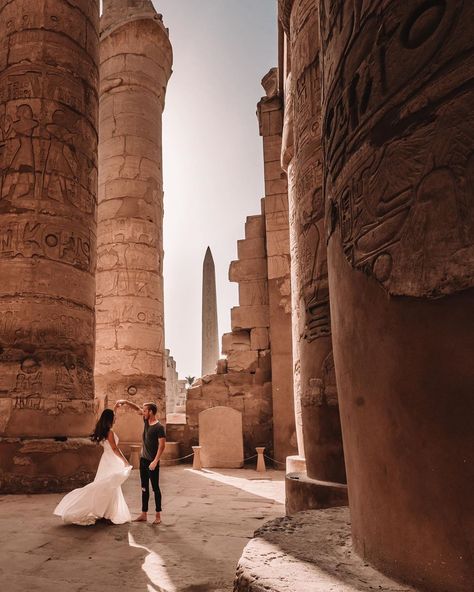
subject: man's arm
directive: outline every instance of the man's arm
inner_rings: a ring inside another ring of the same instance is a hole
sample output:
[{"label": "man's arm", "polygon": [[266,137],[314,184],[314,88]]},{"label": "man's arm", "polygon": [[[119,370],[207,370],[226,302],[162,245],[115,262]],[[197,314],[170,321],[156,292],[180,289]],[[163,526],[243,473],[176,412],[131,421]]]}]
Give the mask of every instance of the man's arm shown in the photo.
[{"label": "man's arm", "polygon": [[126,405],[133,409],[141,414],[143,409],[134,403],[124,399],[120,399],[122,400],[117,400],[117,401],[114,406],[114,412],[120,407]]},{"label": "man's arm", "polygon": [[158,450],[156,455],[154,459],[150,464],[149,466],[149,470],[153,470],[156,468],[165,448],[166,441],[166,437],[159,437],[158,442]]}]

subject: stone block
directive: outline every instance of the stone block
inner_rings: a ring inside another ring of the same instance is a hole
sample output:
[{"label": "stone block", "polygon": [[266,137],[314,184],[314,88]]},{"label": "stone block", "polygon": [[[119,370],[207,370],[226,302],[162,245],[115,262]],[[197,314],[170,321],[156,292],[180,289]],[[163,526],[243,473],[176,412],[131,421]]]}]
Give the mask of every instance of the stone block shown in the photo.
[{"label": "stone block", "polygon": [[225,355],[233,351],[245,351],[250,349],[250,333],[244,330],[242,331],[233,331],[233,332],[224,334],[222,338],[222,351]]},{"label": "stone block", "polygon": [[289,234],[288,220],[287,222],[287,227],[283,229],[274,231],[267,232],[266,240],[268,257],[280,255],[286,255],[290,253]]},{"label": "stone block", "polygon": [[[283,128],[283,113],[281,107],[276,104],[271,106],[263,103],[260,113],[260,134],[265,137],[278,135],[281,143],[281,135]],[[268,107],[273,110],[267,110]]]},{"label": "stone block", "polygon": [[280,136],[277,135],[273,136],[265,137],[263,141],[264,159],[264,163],[277,160],[280,158],[282,140]]},{"label": "stone block", "polygon": [[273,180],[277,179],[286,178],[286,174],[281,167],[280,156],[278,156],[278,159],[273,161],[267,162],[264,165],[264,175],[266,180]]},{"label": "stone block", "polygon": [[257,237],[255,238],[250,238],[237,241],[237,246],[238,256],[239,260],[248,259],[262,258],[266,257],[265,241],[263,237]]},{"label": "stone block", "polygon": [[268,262],[268,279],[270,280],[290,276],[290,258],[289,254],[287,255],[281,255],[269,257]]},{"label": "stone block", "polygon": [[247,351],[233,352],[228,355],[227,362],[227,367],[230,372],[254,372],[258,365],[258,352],[251,350]]},{"label": "stone block", "polygon": [[194,387],[190,387],[187,391],[187,401],[193,400],[196,399],[201,399],[202,397],[202,388],[201,386],[198,386]]},{"label": "stone block", "polygon": [[217,371],[216,369],[217,374],[226,374],[227,372],[227,360],[225,359],[219,359],[217,362]]},{"label": "stone block", "polygon": [[245,229],[245,238],[248,239],[252,238],[265,237],[265,221],[263,216],[259,215],[249,216],[246,218]]},{"label": "stone block", "polygon": [[243,445],[242,414],[237,410],[222,406],[218,406],[204,411],[199,414],[199,444],[201,447],[201,454],[202,466],[206,468],[241,468],[243,465]]},{"label": "stone block", "polygon": [[282,194],[269,195],[265,197],[265,213],[268,214],[279,212],[288,212],[289,208],[288,203],[288,197],[287,193],[280,193]]},{"label": "stone block", "polygon": [[269,333],[267,328],[253,328],[250,333],[250,341],[252,350],[265,350],[269,348]]},{"label": "stone block", "polygon": [[233,372],[234,373],[228,373],[225,377],[225,382],[229,389],[236,387],[243,387],[251,385],[253,382],[253,374],[246,372],[241,372],[237,373]]},{"label": "stone block", "polygon": [[256,280],[258,281],[240,282],[239,285],[239,302],[240,306],[259,305],[268,305],[269,301],[268,288],[268,284],[267,280]]},{"label": "stone block", "polygon": [[265,279],[267,276],[267,262],[266,258],[256,258],[254,259],[247,259],[236,261],[232,261],[229,268],[229,281],[234,282],[238,282],[252,280]]},{"label": "stone block", "polygon": [[265,195],[270,196],[276,194],[282,194],[287,193],[288,189],[287,178],[281,178],[273,180],[265,180]]},{"label": "stone block", "polygon": [[269,327],[269,310],[268,306],[262,305],[255,305],[251,306],[245,306],[233,307],[231,310],[231,325],[233,330],[250,329],[257,327]]}]

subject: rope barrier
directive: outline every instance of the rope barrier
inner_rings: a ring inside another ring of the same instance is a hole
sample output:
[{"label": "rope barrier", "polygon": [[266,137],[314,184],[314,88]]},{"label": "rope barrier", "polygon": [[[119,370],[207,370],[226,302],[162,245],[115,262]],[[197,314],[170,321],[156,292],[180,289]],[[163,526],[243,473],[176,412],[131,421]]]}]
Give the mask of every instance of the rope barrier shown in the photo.
[{"label": "rope barrier", "polygon": [[277,460],[270,457],[264,454],[264,457],[267,459],[272,461],[273,462],[278,463],[276,464],[286,465],[286,462],[277,461]]},{"label": "rope barrier", "polygon": [[[194,452],[192,453],[187,455],[176,459],[162,459],[163,461],[167,463],[174,462],[178,462],[180,461],[191,457],[194,456]],[[257,457],[259,455],[257,454],[256,454],[249,457],[243,458],[243,462],[250,460]],[[236,460],[234,459],[230,460],[222,460],[222,462],[233,462]]]}]

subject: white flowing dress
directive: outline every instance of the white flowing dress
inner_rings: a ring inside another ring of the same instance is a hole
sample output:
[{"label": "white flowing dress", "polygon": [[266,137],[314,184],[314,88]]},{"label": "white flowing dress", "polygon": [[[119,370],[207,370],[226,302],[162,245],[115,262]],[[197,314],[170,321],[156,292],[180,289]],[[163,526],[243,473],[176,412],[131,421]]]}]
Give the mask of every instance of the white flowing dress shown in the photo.
[{"label": "white flowing dress", "polygon": [[[129,478],[132,466],[125,466],[123,461],[114,452],[108,441],[104,440],[101,444],[104,450],[102,454],[94,481],[83,487],[73,490],[64,497],[54,510],[54,514],[60,516],[65,523],[87,526],[95,523],[98,518],[105,518],[110,520],[115,524],[122,524],[131,521],[131,515],[120,486]],[[119,441],[118,436],[114,433],[115,443]]]}]

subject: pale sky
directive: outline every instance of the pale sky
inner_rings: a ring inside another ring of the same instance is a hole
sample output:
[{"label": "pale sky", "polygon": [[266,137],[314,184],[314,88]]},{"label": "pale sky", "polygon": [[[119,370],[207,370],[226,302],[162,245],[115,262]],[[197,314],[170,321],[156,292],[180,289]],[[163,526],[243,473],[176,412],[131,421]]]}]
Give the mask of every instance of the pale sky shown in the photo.
[{"label": "pale sky", "polygon": [[173,74],[168,85],[163,125],[163,164],[165,200],[164,238],[165,260],[164,264],[166,346],[175,358],[180,379],[186,375],[201,376],[201,299],[202,263],[207,245],[211,247],[216,267],[216,274],[219,326],[219,349],[221,333],[230,332],[230,308],[238,304],[237,284],[228,282],[228,268],[231,261],[237,258],[236,242],[244,236],[244,224],[246,216],[260,213],[260,200],[263,195],[263,173],[262,140],[259,136],[255,105],[264,93],[259,81],[277,62],[276,0],[154,0],[155,6],[169,30],[174,52]]}]

